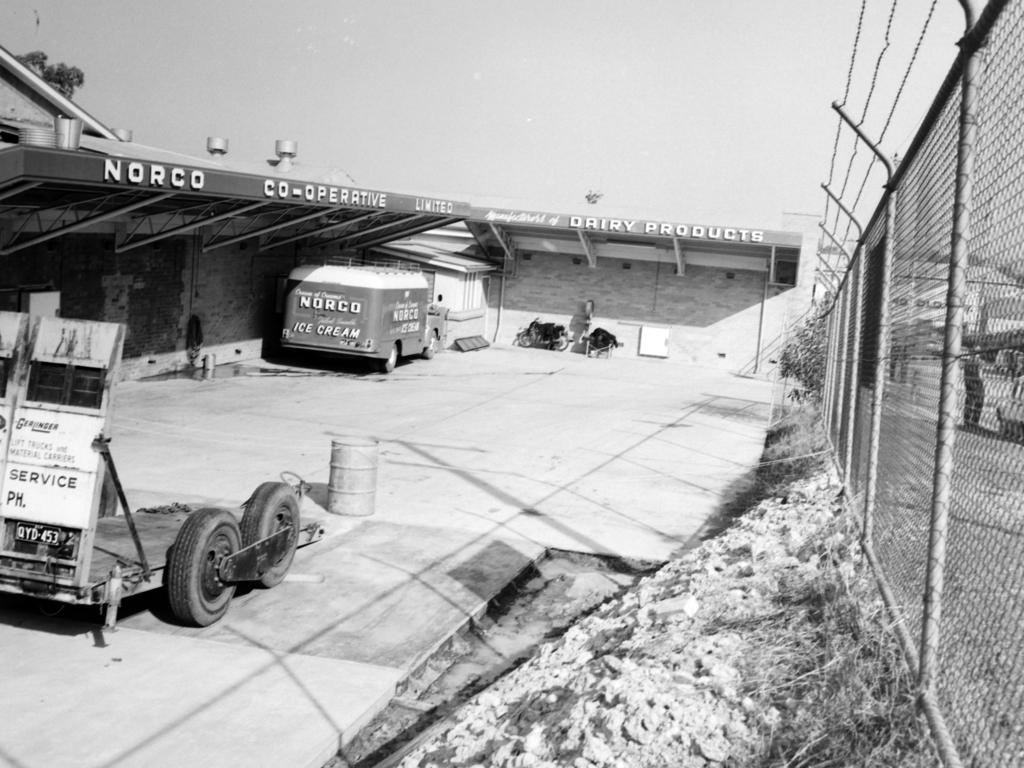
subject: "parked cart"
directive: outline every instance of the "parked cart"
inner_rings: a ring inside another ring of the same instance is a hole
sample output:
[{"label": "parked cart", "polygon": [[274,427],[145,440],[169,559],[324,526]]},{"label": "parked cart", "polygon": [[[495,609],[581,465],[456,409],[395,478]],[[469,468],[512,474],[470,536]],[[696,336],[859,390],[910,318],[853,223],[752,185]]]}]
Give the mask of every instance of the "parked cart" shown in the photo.
[{"label": "parked cart", "polygon": [[110,450],[112,386],[119,368],[124,328],[118,324],[0,312],[0,591],[65,603],[95,605],[105,608],[105,626],[114,627],[122,598],[165,586],[173,614],[184,623],[205,627],[225,615],[237,584],[251,581],[270,588],[284,579],[298,547],[321,539],[324,530],[316,521],[305,526],[300,518],[302,482],[290,476],[259,485],[244,505],[240,516],[221,508],[171,509],[171,514],[132,514]]},{"label": "parked cart", "polygon": [[611,357],[613,349],[622,346],[616,336],[602,328],[597,328],[587,334],[584,340],[585,345],[584,352],[587,357]]}]

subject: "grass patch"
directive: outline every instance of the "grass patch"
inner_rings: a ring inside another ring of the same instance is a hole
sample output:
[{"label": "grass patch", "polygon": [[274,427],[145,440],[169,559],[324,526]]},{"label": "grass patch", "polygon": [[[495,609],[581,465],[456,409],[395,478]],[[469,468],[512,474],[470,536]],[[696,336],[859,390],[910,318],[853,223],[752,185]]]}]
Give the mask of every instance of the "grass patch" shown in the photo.
[{"label": "grass patch", "polygon": [[825,469],[828,459],[829,445],[820,422],[820,414],[816,406],[806,405],[801,407],[790,409],[787,414],[770,428],[766,436],[763,454],[755,474],[755,492],[759,498],[784,496],[787,488],[793,481],[808,477]]},{"label": "grass patch", "polygon": [[[940,763],[916,704],[913,681],[868,564],[859,551],[859,530],[852,510],[840,512],[799,554],[800,560],[818,564],[810,576],[805,569],[783,570],[774,599],[778,610],[743,628],[756,650],[747,658],[747,694],[771,714],[765,724],[763,748],[757,758],[746,764],[763,768],[803,768],[831,766],[869,766],[877,768],[932,768]],[[807,406],[793,410],[769,432],[755,482],[763,498],[786,498],[788,483],[818,474],[826,467],[828,447],[815,409]]]},{"label": "grass patch", "polygon": [[716,515],[699,536],[702,540],[718,534],[730,524],[732,520],[756,506],[762,499],[785,496],[789,485],[794,481],[816,474],[824,469],[828,460],[829,446],[819,422],[817,407],[805,405],[787,409],[787,413],[768,430],[759,464],[730,489]]},{"label": "grass patch", "polygon": [[830,766],[870,766],[880,768],[931,768],[940,764],[915,702],[914,685],[867,564],[854,567],[855,542],[852,519],[845,515],[836,522],[837,531],[826,533],[819,557],[819,576],[781,582],[775,599],[779,610],[765,621],[748,628],[755,652],[748,657],[750,689],[747,694],[779,716],[766,730],[761,758],[750,764],[770,768],[804,768]]}]

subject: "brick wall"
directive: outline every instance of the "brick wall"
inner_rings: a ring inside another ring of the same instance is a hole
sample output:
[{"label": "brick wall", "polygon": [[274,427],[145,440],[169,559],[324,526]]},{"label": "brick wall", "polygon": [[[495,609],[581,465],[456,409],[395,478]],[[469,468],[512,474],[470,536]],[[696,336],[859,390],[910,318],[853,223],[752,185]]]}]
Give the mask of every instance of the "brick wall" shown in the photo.
[{"label": "brick wall", "polygon": [[61,314],[66,317],[123,322],[127,327],[123,356],[130,357],[173,348],[179,333],[180,301],[185,248],[182,242],[167,241],[160,250],[140,249],[123,254],[113,253],[113,233],[71,235],[4,257],[3,287],[27,288],[48,285],[61,292]]},{"label": "brick wall", "polygon": [[286,276],[295,262],[291,252],[257,253],[253,244],[242,243],[200,255],[195,260],[195,270],[190,311],[201,318],[206,345],[229,344],[239,340],[260,338],[271,333],[279,333],[280,327],[272,327],[277,275]]},{"label": "brick wall", "polygon": [[15,289],[28,286],[39,288],[50,286],[55,289],[59,286],[61,277],[61,253],[56,249],[47,249],[42,246],[32,247],[7,256],[0,257],[0,290]]},{"label": "brick wall", "polygon": [[[241,243],[202,254],[198,235],[182,236],[118,255],[113,252],[114,232],[71,235],[3,257],[0,289],[46,285],[60,291],[63,316],[124,322],[127,327],[122,378],[134,378],[182,369],[189,365],[186,341],[189,316],[199,316],[204,338],[201,354],[215,357],[217,363],[253,359],[275,351],[282,317],[274,308],[278,278],[300,263],[323,263],[324,253],[319,249],[304,251],[287,246],[277,252],[257,253],[254,242]],[[601,258],[594,269],[567,256],[536,254],[519,263],[517,277],[505,279],[502,309],[498,312],[501,278],[490,279],[487,316],[472,313],[450,327],[448,340],[480,333],[492,341],[497,325],[497,343],[511,344],[517,330],[535,317],[565,323],[576,338],[584,334],[583,305],[588,298],[596,303],[593,327],[605,327],[625,344],[616,354],[636,355],[641,325],[668,326],[671,357],[738,370],[750,364],[756,351],[765,275],[756,271],[689,265],[682,276],[676,276],[672,262],[632,261],[626,270],[623,260]],[[780,336],[785,318],[793,319],[806,305],[807,286],[792,291],[770,286],[764,309],[762,351]],[[814,277],[805,265],[801,284]]]},{"label": "brick wall", "polygon": [[[584,261],[576,265],[570,256],[535,254],[528,260],[520,260],[515,278],[507,278],[497,342],[511,344],[517,331],[536,317],[566,324],[575,338],[585,333],[583,310],[585,300],[595,301],[595,313],[591,327],[602,327],[614,333],[624,345],[616,354],[637,355],[641,325],[669,327],[670,357],[737,370],[752,361],[756,352],[765,277],[764,272],[689,265],[682,276],[674,274],[674,263],[601,258],[593,269]],[[765,305],[762,345],[780,333],[791,291],[771,285]],[[487,299],[494,317],[499,301],[500,279],[494,279]]]},{"label": "brick wall", "polygon": [[121,377],[134,378],[179,370],[189,365],[186,343],[189,316],[198,315],[204,339],[201,355],[212,354],[219,363],[260,357],[264,347],[264,337],[276,338],[280,328],[273,313],[277,275],[286,275],[296,261],[291,251],[257,255],[252,244],[241,243],[202,255],[196,235],[171,238],[117,255],[113,249],[114,233],[74,234],[4,257],[0,288],[50,287],[61,292],[62,316],[125,323],[126,330]]}]

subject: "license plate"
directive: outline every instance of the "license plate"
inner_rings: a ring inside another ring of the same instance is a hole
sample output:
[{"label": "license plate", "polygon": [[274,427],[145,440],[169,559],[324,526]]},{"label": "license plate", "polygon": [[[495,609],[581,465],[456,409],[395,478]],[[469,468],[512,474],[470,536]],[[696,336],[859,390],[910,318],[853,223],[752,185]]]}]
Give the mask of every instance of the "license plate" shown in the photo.
[{"label": "license plate", "polygon": [[55,546],[61,544],[61,532],[59,528],[38,524],[17,522],[15,525],[15,536],[16,540],[32,543],[39,543],[51,546]]}]

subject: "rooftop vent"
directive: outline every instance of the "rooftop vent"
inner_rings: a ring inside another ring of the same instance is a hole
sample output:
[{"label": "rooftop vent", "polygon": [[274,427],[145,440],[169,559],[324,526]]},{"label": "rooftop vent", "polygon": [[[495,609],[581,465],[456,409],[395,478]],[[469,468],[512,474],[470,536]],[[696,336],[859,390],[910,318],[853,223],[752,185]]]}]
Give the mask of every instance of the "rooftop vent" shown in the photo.
[{"label": "rooftop vent", "polygon": [[78,118],[69,118],[59,115],[54,120],[55,146],[60,149],[67,149],[74,150],[79,148],[83,126],[83,121]]},{"label": "rooftop vent", "polygon": [[286,172],[290,170],[292,166],[292,159],[297,155],[297,142],[290,140],[276,140],[275,145],[275,153],[279,159],[276,167],[279,172]]},{"label": "rooftop vent", "polygon": [[226,155],[228,152],[228,148],[229,144],[228,139],[219,137],[207,137],[206,147],[209,154],[216,157]]}]

